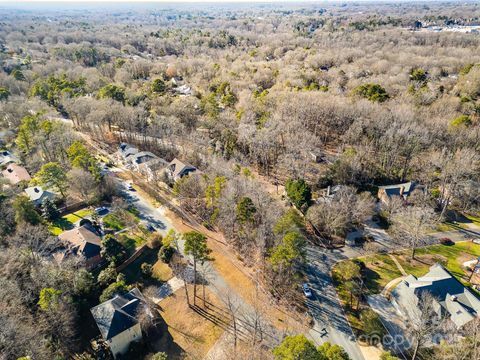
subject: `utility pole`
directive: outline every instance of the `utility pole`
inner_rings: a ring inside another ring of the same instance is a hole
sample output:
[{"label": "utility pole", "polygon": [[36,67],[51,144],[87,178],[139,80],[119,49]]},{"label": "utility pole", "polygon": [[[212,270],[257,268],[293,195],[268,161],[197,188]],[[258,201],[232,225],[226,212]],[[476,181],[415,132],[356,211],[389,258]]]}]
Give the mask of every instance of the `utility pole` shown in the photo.
[{"label": "utility pole", "polygon": [[473,269],[469,277],[469,282],[471,282],[471,280],[477,268],[480,268],[480,257],[478,257],[477,260],[477,262],[473,268]]}]

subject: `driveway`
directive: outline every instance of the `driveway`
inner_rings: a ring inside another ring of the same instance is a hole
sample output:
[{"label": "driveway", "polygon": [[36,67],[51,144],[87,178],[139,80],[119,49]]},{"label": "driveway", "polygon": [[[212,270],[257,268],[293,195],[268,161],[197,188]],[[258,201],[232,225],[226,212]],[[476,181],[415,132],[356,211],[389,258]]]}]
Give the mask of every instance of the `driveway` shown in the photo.
[{"label": "driveway", "polygon": [[131,191],[127,190],[124,181],[122,184],[124,188],[122,191],[122,195],[126,201],[134,205],[137,210],[138,210],[140,219],[149,223],[159,232],[164,236],[168,233],[169,230],[173,228],[172,224],[169,221],[164,214],[163,207],[158,208],[154,207],[151,203],[141,196],[135,191]]},{"label": "driveway", "polygon": [[369,305],[380,317],[381,321],[387,332],[387,337],[384,337],[383,342],[384,346],[389,349],[404,356],[404,354],[411,346],[410,342],[405,335],[407,330],[404,327],[405,322],[397,312],[393,304],[381,295],[371,295],[373,296],[368,296],[367,301]]},{"label": "driveway", "polygon": [[317,246],[309,245],[307,249],[307,262],[306,273],[308,281],[313,293],[312,299],[307,300],[307,305],[310,313],[314,319],[314,324],[313,329],[308,333],[314,342],[318,345],[328,341],[333,344],[337,344],[344,348],[352,360],[365,360],[356,341],[351,328],[346,318],[336,293],[331,276],[331,267],[338,261],[349,257],[340,250],[326,250]]}]

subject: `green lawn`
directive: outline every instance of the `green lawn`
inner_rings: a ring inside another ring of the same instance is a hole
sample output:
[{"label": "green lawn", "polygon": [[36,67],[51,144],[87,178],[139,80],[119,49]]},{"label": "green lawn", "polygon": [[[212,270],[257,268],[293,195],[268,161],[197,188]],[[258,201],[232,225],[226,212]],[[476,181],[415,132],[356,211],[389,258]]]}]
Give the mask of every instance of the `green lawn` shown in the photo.
[{"label": "green lawn", "polygon": [[93,214],[93,210],[86,208],[70,214],[68,214],[58,219],[49,225],[48,228],[51,233],[56,236],[67,230],[73,229],[75,223],[80,220]]},{"label": "green lawn", "polygon": [[[436,245],[421,248],[416,251],[416,260],[410,260],[411,251],[403,251],[393,254],[407,273],[415,275],[417,277],[425,275],[428,271],[431,265],[437,262],[442,262],[451,273],[468,286],[468,279],[469,273],[462,268],[462,263],[480,256],[480,245],[470,242],[459,242],[452,246]],[[356,259],[354,260],[366,266],[363,271],[364,275],[364,287],[363,294],[379,294],[390,281],[402,276],[392,259],[386,254],[377,254]],[[332,274],[337,293],[342,303],[348,319],[352,327],[357,334],[362,332],[363,326],[359,318],[359,313],[356,309],[356,302],[354,301],[354,309],[349,308],[350,294],[341,279],[341,277],[334,266]],[[368,306],[360,304],[360,309],[364,309]]]},{"label": "green lawn", "polygon": [[108,214],[103,218],[103,222],[105,226],[114,230],[118,231],[123,230],[126,226],[127,222],[126,220],[129,216],[132,217],[132,220],[138,223],[139,219],[138,214],[138,210],[133,207],[127,210],[119,210],[112,212]]},{"label": "green lawn", "polygon": [[126,232],[125,233],[119,234],[118,237],[119,242],[121,242],[127,249],[130,254],[133,254],[136,248],[137,248],[146,243],[146,239],[142,236],[134,233]]},{"label": "green lawn", "polygon": [[467,218],[475,224],[480,226],[480,216],[465,215],[466,219]]},{"label": "green lawn", "polygon": [[407,273],[417,276],[422,276],[426,274],[433,263],[438,262],[443,263],[450,272],[459,279],[466,281],[469,274],[462,268],[462,265],[465,261],[472,260],[480,256],[480,245],[474,243],[469,241],[459,242],[452,246],[438,245],[434,245],[418,249],[416,253],[416,260],[411,260],[409,251],[404,251],[396,254],[397,259],[404,268]]}]

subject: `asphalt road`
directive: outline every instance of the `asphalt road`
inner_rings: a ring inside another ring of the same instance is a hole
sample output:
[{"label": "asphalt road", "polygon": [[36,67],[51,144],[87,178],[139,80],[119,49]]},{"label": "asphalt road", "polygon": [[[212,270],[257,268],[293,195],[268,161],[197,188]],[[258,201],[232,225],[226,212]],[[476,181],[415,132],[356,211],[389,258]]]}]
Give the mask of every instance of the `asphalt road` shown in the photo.
[{"label": "asphalt road", "polygon": [[[225,303],[230,302],[232,307],[236,310],[236,317],[238,318],[237,329],[239,338],[245,338],[249,336],[249,321],[244,319],[254,318],[255,309],[248,303],[230,286],[227,283],[221,274],[214,269],[215,268],[207,263],[203,267],[206,270],[202,271],[202,265],[197,265],[199,269],[200,274],[206,274],[209,288]],[[147,221],[155,227],[163,236],[171,229],[175,229],[159,208],[155,208],[151,203],[136,192],[127,190],[127,183],[123,182],[122,185],[124,189],[122,192],[124,198],[135,206],[139,213],[139,219]],[[263,323],[264,327],[265,342],[271,345],[277,344],[280,339],[275,329],[264,319]],[[192,265],[194,260],[184,254],[184,241],[180,240],[178,245],[181,253],[189,259]],[[227,330],[232,333],[231,325]],[[202,291],[198,288],[200,295]],[[198,298],[197,301],[202,302]]]},{"label": "asphalt road", "polygon": [[316,344],[319,345],[327,341],[333,344],[337,344],[344,348],[345,350],[353,360],[365,360],[356,342],[351,328],[345,316],[336,293],[330,274],[332,266],[337,262],[348,257],[342,252],[337,250],[331,251],[313,245],[309,245],[307,251],[307,264],[306,272],[309,284],[313,293],[313,297],[307,300],[309,311],[314,319],[314,326],[309,334]]}]

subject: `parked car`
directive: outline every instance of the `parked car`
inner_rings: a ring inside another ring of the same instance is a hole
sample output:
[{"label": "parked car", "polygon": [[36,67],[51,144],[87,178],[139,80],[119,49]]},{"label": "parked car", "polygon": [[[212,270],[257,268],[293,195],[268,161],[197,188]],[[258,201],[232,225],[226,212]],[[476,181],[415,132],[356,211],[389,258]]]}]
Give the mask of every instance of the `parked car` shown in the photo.
[{"label": "parked car", "polygon": [[97,215],[99,215],[104,214],[108,212],[108,208],[107,208],[103,206],[102,207],[98,207],[94,210]]},{"label": "parked car", "polygon": [[455,244],[454,241],[453,242],[450,238],[444,237],[446,238],[441,238],[440,241],[441,244],[447,246],[451,246]]},{"label": "parked car", "polygon": [[307,298],[311,298],[312,297],[312,293],[307,283],[305,283],[302,285],[302,289],[304,294]]},{"label": "parked car", "polygon": [[480,238],[472,238],[472,242],[476,244],[480,244]]},{"label": "parked car", "polygon": [[135,190],[132,184],[130,183],[128,183],[127,186],[127,190],[131,191],[135,191]]},{"label": "parked car", "polygon": [[148,231],[152,232],[156,231],[155,227],[152,224],[148,223],[144,225],[146,226],[145,227]]}]

